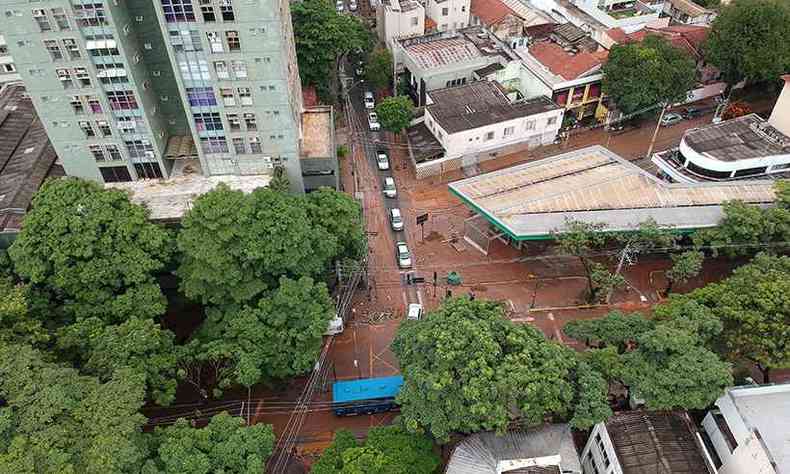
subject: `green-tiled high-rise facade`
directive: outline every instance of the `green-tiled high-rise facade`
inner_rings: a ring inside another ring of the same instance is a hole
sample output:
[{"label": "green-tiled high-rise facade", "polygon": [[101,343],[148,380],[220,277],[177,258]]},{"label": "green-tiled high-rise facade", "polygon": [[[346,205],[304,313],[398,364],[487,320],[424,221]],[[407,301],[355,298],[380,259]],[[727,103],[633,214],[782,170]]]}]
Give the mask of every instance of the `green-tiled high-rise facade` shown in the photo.
[{"label": "green-tiled high-rise facade", "polygon": [[299,156],[302,102],[288,0],[2,0],[2,31],[19,72],[68,175],[110,182],[169,177],[191,159],[198,160],[203,175],[269,174],[277,163],[286,167],[293,191],[303,190]]}]

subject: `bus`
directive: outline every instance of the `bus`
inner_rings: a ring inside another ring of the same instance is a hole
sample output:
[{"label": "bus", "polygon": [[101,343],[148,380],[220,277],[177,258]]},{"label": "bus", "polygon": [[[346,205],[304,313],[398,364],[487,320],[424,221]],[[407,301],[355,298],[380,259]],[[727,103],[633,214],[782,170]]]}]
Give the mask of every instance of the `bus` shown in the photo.
[{"label": "bus", "polygon": [[336,416],[350,416],[354,415],[379,413],[393,410],[398,407],[394,400],[403,384],[403,376],[391,376],[334,382],[332,389],[332,407]]}]

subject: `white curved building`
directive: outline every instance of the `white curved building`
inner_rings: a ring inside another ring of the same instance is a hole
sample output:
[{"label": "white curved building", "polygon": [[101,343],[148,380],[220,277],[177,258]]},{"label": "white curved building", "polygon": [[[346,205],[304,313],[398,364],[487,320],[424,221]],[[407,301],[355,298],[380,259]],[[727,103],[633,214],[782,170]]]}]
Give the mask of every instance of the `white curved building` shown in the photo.
[{"label": "white curved building", "polygon": [[655,154],[651,159],[669,179],[676,182],[721,181],[747,178],[774,177],[788,177],[790,173],[790,75],[785,75],[785,88],[777,101],[768,122],[754,113],[723,122],[689,130],[684,135],[678,148]]}]

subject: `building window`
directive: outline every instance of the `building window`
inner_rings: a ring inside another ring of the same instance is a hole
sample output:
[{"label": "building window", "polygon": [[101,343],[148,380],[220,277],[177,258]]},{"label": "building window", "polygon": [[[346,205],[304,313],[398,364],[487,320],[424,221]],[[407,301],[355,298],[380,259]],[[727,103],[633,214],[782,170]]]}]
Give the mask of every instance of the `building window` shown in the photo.
[{"label": "building window", "polygon": [[220,53],[224,51],[223,45],[219,35],[217,32],[207,32],[206,34],[210,45],[211,52],[216,53]]},{"label": "building window", "polygon": [[69,89],[74,87],[74,85],[70,70],[66,69],[56,69],[56,73],[60,82],[64,89]]},{"label": "building window", "polygon": [[233,94],[233,89],[229,88],[220,88],[220,94],[222,98],[223,105],[228,106],[235,106],[236,104],[234,93]]},{"label": "building window", "polygon": [[63,31],[70,30],[70,26],[65,10],[62,8],[52,8],[51,11],[52,16],[59,30]]},{"label": "building window", "polygon": [[105,156],[104,151],[100,145],[96,144],[91,144],[87,146],[95,161],[105,161]]},{"label": "building window", "polygon": [[245,142],[243,137],[236,137],[232,139],[234,150],[237,155],[240,154],[245,154],[246,152],[246,147]]},{"label": "building window", "polygon": [[142,117],[118,117],[117,127],[124,133],[133,133],[142,132],[144,129],[144,121]]},{"label": "building window", "polygon": [[219,80],[220,79],[228,79],[230,78],[228,69],[225,61],[214,61],[214,66],[215,72]]},{"label": "building window", "polygon": [[449,9],[447,7],[443,7],[445,8],[442,8],[441,15],[443,16],[447,16],[449,13]]},{"label": "building window", "polygon": [[257,129],[257,124],[255,114],[251,113],[246,113],[242,116],[244,117],[245,126],[248,132],[249,131],[256,131]]},{"label": "building window", "polygon": [[241,87],[243,88],[238,88],[238,92],[240,100],[241,106],[249,106],[253,105],[251,93],[251,89],[246,87]]},{"label": "building window", "polygon": [[208,154],[224,153],[228,153],[228,147],[227,142],[225,137],[219,136],[221,137],[201,137],[200,140],[203,151]]},{"label": "building window", "polygon": [[203,22],[215,22],[216,18],[214,8],[211,4],[211,0],[200,0],[201,7],[201,11],[203,18]]},{"label": "building window", "polygon": [[232,4],[232,0],[220,0],[220,9],[223,21],[228,22],[234,21],[235,17]]},{"label": "building window", "polygon": [[110,160],[115,161],[122,161],[123,157],[120,151],[118,146],[114,144],[110,144],[105,147]]},{"label": "building window", "polygon": [[504,130],[503,136],[506,137],[512,136],[514,133],[514,127],[510,126],[512,127],[506,127]]},{"label": "building window", "polygon": [[243,79],[248,77],[246,65],[245,61],[239,61],[235,60],[231,62],[231,67],[233,71],[234,75],[237,79]]},{"label": "building window", "polygon": [[128,140],[124,142],[130,158],[133,159],[150,159],[155,158],[153,146],[148,140],[142,139],[140,140]]},{"label": "building window", "polygon": [[63,54],[57,41],[55,40],[44,40],[43,43],[50,56],[53,61],[57,61],[63,59]]},{"label": "building window", "polygon": [[16,69],[14,64],[12,63],[2,64],[3,68],[3,72],[7,73],[11,73],[16,72]]},{"label": "building window", "polygon": [[250,149],[251,153],[255,154],[259,154],[262,153],[262,149],[261,140],[259,137],[255,136],[249,138]]},{"label": "building window", "polygon": [[181,22],[190,22],[195,21],[194,9],[191,0],[161,0],[162,5],[166,22],[170,23]]},{"label": "building window", "polygon": [[557,120],[557,117],[555,116],[547,119],[547,125],[550,126],[556,124]]},{"label": "building window", "polygon": [[79,121],[78,124],[80,128],[84,134],[86,138],[91,138],[96,136],[95,130],[93,128],[90,122],[86,121]]},{"label": "building window", "polygon": [[220,114],[215,112],[209,113],[199,113],[193,114],[193,119],[194,117],[196,127],[198,131],[215,130],[223,130],[222,120],[221,122]]},{"label": "building window", "polygon": [[[110,34],[105,35],[94,35],[95,39],[88,39],[85,44],[85,48],[89,51],[90,55],[94,57],[111,56],[116,56],[120,54],[115,41]],[[85,37],[90,38],[90,36]]]},{"label": "building window", "polygon": [[488,132],[484,135],[484,139],[485,141],[489,141],[494,139],[494,132],[492,131],[493,132]]},{"label": "building window", "polygon": [[79,96],[72,96],[70,100],[70,104],[74,113],[78,115],[84,114],[85,110],[82,102]]},{"label": "building window", "polygon": [[411,26],[418,26],[419,19],[417,18],[419,17],[412,17],[411,20]]},{"label": "building window", "polygon": [[194,87],[192,88],[186,88],[188,100],[190,106],[216,106],[217,104],[216,98],[212,88],[210,87]]},{"label": "building window", "polygon": [[102,26],[107,24],[106,18],[104,10],[104,5],[101,3],[95,3],[91,4],[72,4],[75,12],[76,22],[79,27]]},{"label": "building window", "polygon": [[51,31],[52,29],[51,25],[48,18],[45,10],[41,9],[32,9],[32,15],[38,26],[41,32]]},{"label": "building window", "polygon": [[230,130],[231,131],[240,131],[241,129],[239,116],[236,114],[227,114],[226,117],[229,124]]},{"label": "building window", "polygon": [[96,124],[102,137],[110,137],[112,134],[111,128],[108,122],[106,121],[97,121]]},{"label": "building window", "polygon": [[138,105],[135,97],[133,91],[108,91],[106,94],[112,110],[127,110],[138,109]]},{"label": "building window", "polygon": [[127,83],[128,79],[127,74],[122,63],[96,64],[95,66],[97,70],[97,76],[102,84],[112,84]]},{"label": "building window", "polygon": [[535,120],[529,120],[525,122],[525,130],[528,131],[534,130],[535,128],[536,123]]},{"label": "building window", "polygon": [[103,113],[102,105],[98,98],[94,96],[88,96],[87,98],[88,106],[91,112],[95,114],[99,114]]},{"label": "building window", "polygon": [[90,77],[86,68],[82,67],[79,67],[74,69],[75,76],[81,87],[90,87],[92,86]]},{"label": "building window", "polygon": [[199,31],[195,30],[183,30],[179,31],[169,31],[170,42],[176,52],[193,51],[202,51],[201,35]]},{"label": "building window", "polygon": [[76,40],[72,39],[63,39],[62,42],[64,48],[67,52],[70,60],[76,60],[81,59],[81,54]]},{"label": "building window", "polygon": [[99,168],[105,183],[120,182],[127,182],[132,181],[132,179],[128,169],[126,166],[118,166],[114,167],[101,167]]},{"label": "building window", "polygon": [[226,31],[225,34],[228,45],[229,51],[240,51],[241,47],[240,46],[240,39],[237,31]]},{"label": "building window", "polygon": [[134,166],[138,179],[161,179],[163,176],[160,168],[158,163],[135,163]]},{"label": "building window", "polygon": [[209,71],[208,62],[202,59],[187,58],[179,60],[179,65],[182,77],[187,80],[200,81],[207,81],[211,79]]}]

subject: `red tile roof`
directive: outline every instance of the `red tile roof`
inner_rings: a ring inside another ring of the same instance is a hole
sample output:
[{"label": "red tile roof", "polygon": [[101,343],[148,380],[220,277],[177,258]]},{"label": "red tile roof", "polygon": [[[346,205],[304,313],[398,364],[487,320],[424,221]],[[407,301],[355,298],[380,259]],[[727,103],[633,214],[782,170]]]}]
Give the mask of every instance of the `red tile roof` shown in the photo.
[{"label": "red tile roof", "polygon": [[599,51],[594,53],[582,52],[574,54],[564,51],[562,47],[551,41],[540,41],[529,47],[530,54],[534,57],[553,73],[560,76],[566,80],[573,80],[603,63],[608,54],[608,51]]},{"label": "red tile roof", "polygon": [[640,42],[649,34],[659,35],[665,38],[672,44],[677,47],[686,51],[691,55],[697,58],[701,57],[700,47],[705,40],[709,31],[709,27],[692,25],[675,25],[661,28],[655,28],[647,27],[632,33],[628,34],[619,28],[614,28],[607,30],[607,34],[611,39],[617,43],[624,44],[636,42]]},{"label": "red tile roof", "polygon": [[499,0],[471,0],[471,14],[479,18],[482,23],[487,26],[498,24],[509,15],[516,15],[516,13],[510,8]]}]

